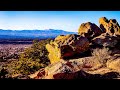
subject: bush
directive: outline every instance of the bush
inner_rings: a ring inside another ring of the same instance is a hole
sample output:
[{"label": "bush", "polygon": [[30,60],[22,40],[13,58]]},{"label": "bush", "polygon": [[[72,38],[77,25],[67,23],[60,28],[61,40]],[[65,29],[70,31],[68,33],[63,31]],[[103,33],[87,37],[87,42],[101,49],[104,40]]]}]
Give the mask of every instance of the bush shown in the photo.
[{"label": "bush", "polygon": [[30,48],[26,48],[23,53],[21,53],[18,61],[13,61],[9,64],[7,66],[9,70],[10,73],[13,74],[24,74],[26,75],[31,74],[40,69],[41,68],[45,67],[50,63],[48,57],[48,53],[45,47],[46,44],[50,42],[51,39],[46,39],[48,40],[44,40],[38,41],[39,40],[34,40],[32,46]]},{"label": "bush", "polygon": [[8,70],[4,68],[6,67],[1,66],[0,69],[0,78],[11,78],[9,77],[8,76]]},{"label": "bush", "polygon": [[17,61],[13,62],[10,62],[12,63],[8,65],[9,69],[8,67],[9,71],[9,73],[10,71],[12,75],[17,74],[26,74],[24,75],[28,74],[26,75],[33,73],[37,70],[43,67],[45,67],[45,65],[41,63],[40,64],[37,60],[35,61],[34,61],[30,59],[25,59]]},{"label": "bush", "polygon": [[93,56],[95,60],[97,60],[104,66],[106,66],[106,63],[109,58],[111,53],[108,48],[105,48],[105,47],[101,49],[97,48],[93,50],[92,55]]}]

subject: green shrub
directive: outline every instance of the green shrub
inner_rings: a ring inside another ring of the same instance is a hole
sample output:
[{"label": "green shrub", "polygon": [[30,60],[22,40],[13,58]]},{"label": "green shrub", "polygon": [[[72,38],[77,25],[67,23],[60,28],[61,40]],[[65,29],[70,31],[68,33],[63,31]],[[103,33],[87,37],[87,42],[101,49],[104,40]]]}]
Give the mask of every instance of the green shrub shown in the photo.
[{"label": "green shrub", "polygon": [[7,69],[8,68],[10,73],[13,74],[25,74],[27,75],[33,73],[41,68],[45,67],[50,63],[48,57],[48,52],[45,47],[46,44],[50,42],[51,39],[46,39],[48,40],[44,40],[38,41],[39,40],[34,40],[32,46],[30,48],[26,48],[23,53],[21,53],[18,61],[13,61],[9,64],[7,65]]},{"label": "green shrub", "polygon": [[11,78],[9,77],[8,77],[8,73],[7,69],[4,68],[6,67],[0,66],[0,78]]}]

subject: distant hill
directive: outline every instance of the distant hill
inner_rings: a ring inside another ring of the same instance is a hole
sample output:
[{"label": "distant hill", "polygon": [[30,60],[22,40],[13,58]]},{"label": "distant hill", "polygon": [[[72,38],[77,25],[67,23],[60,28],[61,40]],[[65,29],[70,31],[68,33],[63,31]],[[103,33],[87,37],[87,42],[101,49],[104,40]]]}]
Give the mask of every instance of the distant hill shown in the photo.
[{"label": "distant hill", "polygon": [[0,39],[32,39],[37,38],[41,39],[50,38],[54,38],[59,35],[73,34],[77,34],[77,32],[70,32],[62,30],[49,29],[47,30],[6,30],[0,29]]}]

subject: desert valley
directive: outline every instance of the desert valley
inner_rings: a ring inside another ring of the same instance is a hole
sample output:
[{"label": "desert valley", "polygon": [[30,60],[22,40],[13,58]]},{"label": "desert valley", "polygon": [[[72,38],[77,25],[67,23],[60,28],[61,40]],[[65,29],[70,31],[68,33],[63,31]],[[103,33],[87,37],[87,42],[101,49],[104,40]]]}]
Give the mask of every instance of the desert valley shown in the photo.
[{"label": "desert valley", "polygon": [[[98,27],[94,22],[86,22],[81,24],[78,28],[78,32],[68,32],[61,30],[49,30],[45,32],[46,31],[35,30],[35,32],[31,31],[31,32],[26,31],[26,33],[25,34],[22,30],[21,32],[15,31],[9,31],[11,39],[7,38],[3,29],[2,31],[0,39],[0,72],[0,78],[4,78],[21,79],[119,79],[120,77],[120,28],[119,24],[116,19],[109,19],[108,21],[107,17],[101,17],[98,19],[99,25]],[[27,33],[29,37],[24,37]],[[19,35],[19,33],[23,33]],[[5,38],[1,37],[4,36]]]}]

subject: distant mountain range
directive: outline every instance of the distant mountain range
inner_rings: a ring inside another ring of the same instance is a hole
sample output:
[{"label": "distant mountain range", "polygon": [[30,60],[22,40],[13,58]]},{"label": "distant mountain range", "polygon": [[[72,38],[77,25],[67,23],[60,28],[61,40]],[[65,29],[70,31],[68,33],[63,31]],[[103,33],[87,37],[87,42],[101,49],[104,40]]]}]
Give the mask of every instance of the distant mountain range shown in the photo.
[{"label": "distant mountain range", "polygon": [[77,32],[70,32],[62,30],[49,29],[47,30],[6,30],[0,29],[0,39],[35,39],[36,38],[41,39],[50,38],[54,38],[59,35],[73,34],[77,34]]}]

